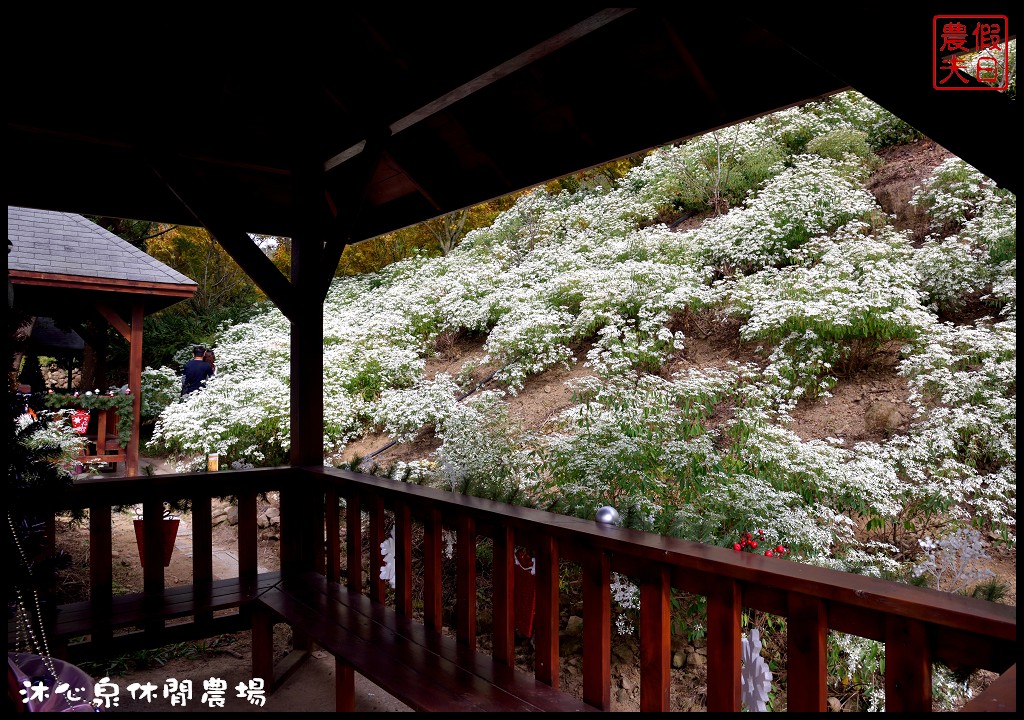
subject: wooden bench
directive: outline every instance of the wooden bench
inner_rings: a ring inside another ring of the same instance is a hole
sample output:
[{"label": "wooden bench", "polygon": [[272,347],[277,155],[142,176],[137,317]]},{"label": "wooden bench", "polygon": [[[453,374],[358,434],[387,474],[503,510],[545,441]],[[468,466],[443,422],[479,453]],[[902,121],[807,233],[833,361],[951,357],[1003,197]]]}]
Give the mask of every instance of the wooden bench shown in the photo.
[{"label": "wooden bench", "polygon": [[[158,594],[142,593],[114,597],[104,604],[84,601],[58,606],[47,630],[48,641],[55,656],[73,662],[113,655],[153,646],[154,638],[144,629],[159,625],[160,645],[204,638],[248,629],[248,606],[256,597],[280,581],[280,573],[262,573],[251,581],[238,578],[213,581],[209,584],[168,587]],[[18,635],[17,618],[9,619],[8,648],[16,644]],[[164,620],[184,620],[179,624],[165,626]],[[143,628],[139,631],[115,634],[129,628]],[[229,615],[223,612],[238,608],[241,612]]]},{"label": "wooden bench", "polygon": [[[491,656],[461,644],[353,590],[313,573],[280,582],[262,594],[251,604],[253,676],[264,679],[269,693],[287,677],[283,671],[275,675],[273,637],[274,623],[284,622],[336,658],[336,708],[339,712],[355,710],[354,673],[358,673],[416,711],[460,712],[559,712],[600,711],[537,680],[533,675],[494,660]],[[309,652],[299,649],[283,663],[291,671]]]}]

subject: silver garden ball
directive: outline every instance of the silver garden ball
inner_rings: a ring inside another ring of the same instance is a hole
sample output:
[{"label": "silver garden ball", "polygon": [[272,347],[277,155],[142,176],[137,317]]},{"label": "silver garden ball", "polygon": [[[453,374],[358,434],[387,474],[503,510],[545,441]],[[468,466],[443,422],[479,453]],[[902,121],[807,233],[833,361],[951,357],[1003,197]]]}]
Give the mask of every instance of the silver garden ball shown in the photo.
[{"label": "silver garden ball", "polygon": [[610,506],[603,506],[597,510],[595,518],[597,522],[613,525],[618,525],[620,521],[620,517],[618,511],[614,508]]}]

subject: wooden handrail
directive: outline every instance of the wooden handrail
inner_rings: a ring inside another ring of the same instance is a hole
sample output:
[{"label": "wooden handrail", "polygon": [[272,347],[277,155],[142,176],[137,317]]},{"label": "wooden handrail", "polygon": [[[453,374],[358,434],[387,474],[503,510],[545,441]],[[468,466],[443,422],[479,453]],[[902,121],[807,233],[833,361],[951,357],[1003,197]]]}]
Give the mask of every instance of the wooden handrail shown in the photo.
[{"label": "wooden handrail", "polygon": [[[613,571],[627,576],[640,587],[641,711],[669,710],[669,597],[675,589],[707,598],[708,628],[707,710],[739,711],[741,613],[755,610],[787,618],[787,676],[801,679],[787,684],[787,710],[825,711],[826,691],[825,647],[829,631],[848,633],[886,644],[886,710],[931,711],[931,665],[939,661],[954,669],[982,669],[1001,674],[1012,672],[1016,655],[1016,607],[938,591],[700,544],[346,471],[322,467],[282,468],[126,478],[90,478],[77,482],[64,498],[43,498],[40,507],[58,512],[77,507],[90,509],[90,573],[93,607],[99,619],[111,603],[110,519],[112,507],[143,504],[148,518],[162,511],[164,502],[189,499],[194,510],[194,588],[180,591],[199,593],[211,580],[210,497],[239,498],[239,578],[256,578],[256,494],[307,483],[327,500],[307,521],[324,526],[326,573],[380,602],[394,602],[396,611],[411,616],[414,601],[412,567],[414,536],[423,541],[423,623],[433,628],[442,624],[443,548],[445,531],[457,532],[457,597],[475,600],[456,603],[453,626],[458,642],[476,647],[476,567],[478,538],[490,538],[494,560],[493,656],[503,663],[514,661],[514,579],[510,561],[515,547],[529,548],[536,556],[535,674],[540,681],[558,687],[558,586],[560,562],[577,563],[583,570],[584,643],[583,700],[599,708],[610,708],[610,582]],[[393,522],[395,528],[397,585],[391,594],[380,577],[381,557],[378,549]],[[160,548],[147,545],[146,590],[150,595],[164,589]],[[157,647],[181,627],[154,622],[146,628],[148,646]],[[992,694],[1002,709],[1016,701],[1003,679],[993,685]],[[339,516],[322,508],[338,508],[344,502],[346,548],[341,548]],[[110,640],[110,627],[97,623],[92,640]],[[197,614],[198,632],[213,632],[216,626]]]},{"label": "wooden handrail", "polygon": [[[377,516],[381,507],[402,517],[401,529],[411,520],[433,526],[440,515],[444,527],[458,531],[460,584],[459,597],[475,596],[475,584],[470,580],[476,556],[475,543],[465,545],[464,537],[490,537],[503,548],[511,531],[515,545],[532,548],[537,555],[536,675],[546,683],[558,685],[557,565],[562,559],[585,567],[584,627],[594,619],[584,638],[584,699],[597,707],[610,708],[608,587],[611,571],[628,575],[641,590],[641,711],[668,711],[669,667],[670,589],[706,596],[708,612],[708,711],[740,711],[741,612],[754,609],[787,618],[789,675],[802,680],[787,687],[788,710],[825,711],[825,646],[829,629],[885,643],[886,651],[886,710],[931,711],[931,664],[939,660],[954,669],[975,668],[1003,673],[1016,662],[1016,607],[909,585],[660,536],[355,473],[319,467],[305,471],[322,479],[325,490],[361,508],[371,503]],[[504,598],[494,598],[495,647],[507,648],[511,641],[508,616],[512,590],[503,585]],[[456,633],[461,643],[474,644],[473,604],[457,603]],[[407,564],[399,564],[397,584],[403,604],[409,582]],[[372,550],[383,536],[380,519],[373,521]],[[441,579],[432,576],[424,578],[428,598]],[[396,541],[407,545],[411,532],[396,531]],[[403,546],[397,555],[410,555],[411,547]],[[439,572],[427,563],[430,576]]]}]

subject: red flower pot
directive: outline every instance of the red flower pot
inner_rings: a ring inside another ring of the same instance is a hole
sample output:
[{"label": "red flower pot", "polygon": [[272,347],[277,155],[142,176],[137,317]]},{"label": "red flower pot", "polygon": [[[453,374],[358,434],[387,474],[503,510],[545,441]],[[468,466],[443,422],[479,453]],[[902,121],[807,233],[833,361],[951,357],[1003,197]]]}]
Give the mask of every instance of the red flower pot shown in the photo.
[{"label": "red flower pot", "polygon": [[[180,521],[178,518],[166,518],[161,520],[164,539],[164,567],[169,566]],[[144,530],[146,521],[142,519],[134,519],[134,527],[139,551],[140,561],[143,567],[145,566]]]}]

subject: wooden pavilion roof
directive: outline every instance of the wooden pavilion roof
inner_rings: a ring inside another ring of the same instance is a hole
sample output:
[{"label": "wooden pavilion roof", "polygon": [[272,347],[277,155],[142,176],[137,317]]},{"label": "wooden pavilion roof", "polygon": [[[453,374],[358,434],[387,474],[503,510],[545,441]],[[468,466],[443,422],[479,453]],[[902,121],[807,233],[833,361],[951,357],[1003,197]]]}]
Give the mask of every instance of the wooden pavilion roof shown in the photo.
[{"label": "wooden pavilion roof", "polygon": [[[9,204],[207,227],[265,285],[281,284],[256,256],[246,232],[289,237],[315,232],[329,248],[328,262],[346,245],[603,163],[852,87],[876,100],[1011,190],[1017,189],[1016,166],[1005,161],[1015,103],[995,92],[945,93],[931,89],[932,10],[863,3],[847,20],[827,23],[802,7],[685,4],[648,9],[550,5],[466,11],[428,6],[276,16],[267,24],[227,26],[161,17],[159,38],[128,46],[118,27],[90,14],[36,12],[5,43],[9,69],[5,102]],[[1006,2],[986,3],[987,13],[1007,12]]]},{"label": "wooden pavilion roof", "polygon": [[141,303],[147,315],[193,296],[197,289],[197,283],[84,217],[78,214],[8,206],[8,277],[14,286],[18,305],[32,309],[33,314],[68,317],[87,312],[98,302],[128,316],[132,304]]}]

